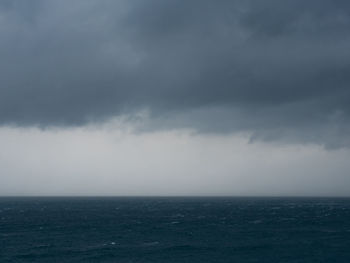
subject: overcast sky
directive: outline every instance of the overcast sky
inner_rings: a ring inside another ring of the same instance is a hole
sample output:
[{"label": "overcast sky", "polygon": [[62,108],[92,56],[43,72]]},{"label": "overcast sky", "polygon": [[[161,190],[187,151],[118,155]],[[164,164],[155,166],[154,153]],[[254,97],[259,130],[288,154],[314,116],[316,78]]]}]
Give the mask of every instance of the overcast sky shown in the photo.
[{"label": "overcast sky", "polygon": [[0,5],[0,195],[350,195],[350,70],[350,2],[346,0],[77,0],[1,0]]}]

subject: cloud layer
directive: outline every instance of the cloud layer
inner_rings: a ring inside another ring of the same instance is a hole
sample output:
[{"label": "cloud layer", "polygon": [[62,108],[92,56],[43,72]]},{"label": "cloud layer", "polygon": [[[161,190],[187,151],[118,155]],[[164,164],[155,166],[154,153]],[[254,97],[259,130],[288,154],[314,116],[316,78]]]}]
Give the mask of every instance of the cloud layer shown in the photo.
[{"label": "cloud layer", "polygon": [[15,0],[0,2],[0,125],[72,126],[85,124],[91,121],[104,121],[115,116],[132,115],[144,109],[149,111],[149,126],[153,129],[190,127],[202,132],[228,133],[245,131],[252,134],[252,139],[279,140],[319,143],[331,147],[350,146],[350,19],[350,3],[344,0],[230,1],[188,0],[184,1],[142,0],[90,0],[62,1],[40,0],[26,1]]}]

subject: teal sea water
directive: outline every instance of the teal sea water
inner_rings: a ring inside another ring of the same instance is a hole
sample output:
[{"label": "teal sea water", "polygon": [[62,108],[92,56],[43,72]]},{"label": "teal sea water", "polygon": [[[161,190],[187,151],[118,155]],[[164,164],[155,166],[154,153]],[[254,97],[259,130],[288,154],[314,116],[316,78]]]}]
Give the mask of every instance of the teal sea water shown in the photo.
[{"label": "teal sea water", "polygon": [[350,199],[328,198],[8,198],[2,197],[0,201],[0,262],[156,262],[273,262],[350,262]]}]

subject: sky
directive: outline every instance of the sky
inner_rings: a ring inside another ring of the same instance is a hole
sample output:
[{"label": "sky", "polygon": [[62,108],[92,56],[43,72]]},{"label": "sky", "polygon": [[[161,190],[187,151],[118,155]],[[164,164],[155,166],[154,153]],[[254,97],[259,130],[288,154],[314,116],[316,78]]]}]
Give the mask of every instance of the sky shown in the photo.
[{"label": "sky", "polygon": [[1,0],[0,8],[0,195],[269,195],[350,196],[350,50],[350,2],[345,0],[171,0],[30,0]]}]

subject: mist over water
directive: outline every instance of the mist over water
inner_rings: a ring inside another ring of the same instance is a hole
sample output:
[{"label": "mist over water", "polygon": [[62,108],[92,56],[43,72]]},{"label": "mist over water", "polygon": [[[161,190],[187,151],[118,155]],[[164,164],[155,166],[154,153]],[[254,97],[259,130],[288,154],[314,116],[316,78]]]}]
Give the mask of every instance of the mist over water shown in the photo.
[{"label": "mist over water", "polygon": [[129,130],[128,126],[118,127],[111,123],[109,127],[94,126],[68,129],[0,128],[0,195],[101,195],[136,195],[140,196],[147,195],[212,195],[277,196],[281,195],[324,196],[344,196],[349,195],[350,178],[348,174],[350,153],[347,149],[327,150],[318,145],[294,145],[279,143],[253,143],[249,141],[249,136],[232,134],[224,136],[199,134],[188,130],[179,130],[137,133]]}]

